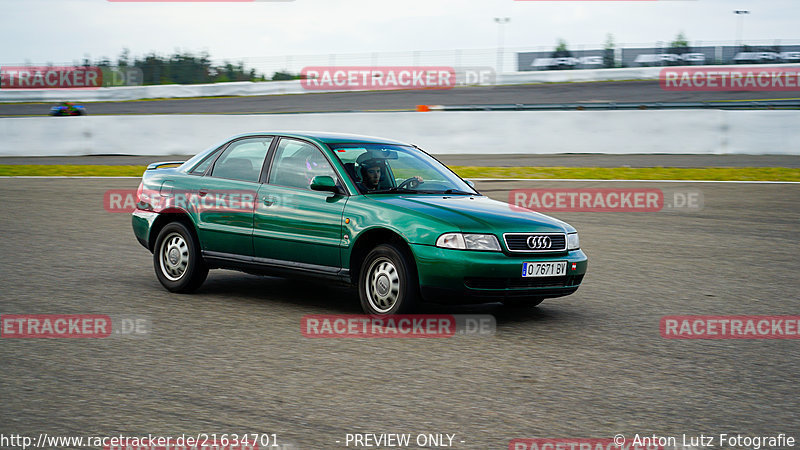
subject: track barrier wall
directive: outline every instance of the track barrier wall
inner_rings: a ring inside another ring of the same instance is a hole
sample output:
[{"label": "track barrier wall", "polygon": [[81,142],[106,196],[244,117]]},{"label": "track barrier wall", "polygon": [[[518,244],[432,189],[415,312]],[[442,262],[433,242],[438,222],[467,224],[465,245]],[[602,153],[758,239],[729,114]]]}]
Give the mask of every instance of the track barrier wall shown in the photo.
[{"label": "track barrier wall", "polygon": [[[0,102],[54,102],[71,101],[75,102],[108,101],[119,101],[164,98],[181,98],[227,96],[248,96],[298,94],[330,92],[340,92],[321,89],[310,91],[304,88],[300,80],[256,82],[236,82],[189,85],[156,85],[113,87],[84,90],[52,89],[48,90],[42,89],[25,90],[21,89],[0,89]],[[665,67],[640,67],[631,68],[514,72],[498,74],[495,84],[504,85],[565,82],[617,81],[626,80],[659,80],[660,71]],[[788,64],[762,64],[758,68],[790,68],[799,66]],[[707,66],[720,71],[742,66]],[[695,69],[699,66],[685,66]],[[680,69],[678,65],[670,69]]]},{"label": "track barrier wall", "polygon": [[548,154],[571,153],[652,154],[800,154],[800,129],[797,125],[797,112],[789,110],[636,110],[632,111],[495,111],[340,113],[242,115],[149,115],[7,118],[0,119],[0,156],[153,155],[193,155],[236,134],[259,131],[283,131],[300,130],[351,133],[385,137],[415,144],[434,154]]}]

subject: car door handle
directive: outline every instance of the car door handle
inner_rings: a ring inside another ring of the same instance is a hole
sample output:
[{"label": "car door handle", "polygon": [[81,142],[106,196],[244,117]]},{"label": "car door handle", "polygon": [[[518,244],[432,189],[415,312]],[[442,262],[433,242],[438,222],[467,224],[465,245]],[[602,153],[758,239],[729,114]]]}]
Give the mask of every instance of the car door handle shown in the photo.
[{"label": "car door handle", "polygon": [[200,189],[199,192],[198,191],[200,197],[203,197],[207,195],[208,194],[208,190],[206,189]]},{"label": "car door handle", "polygon": [[269,207],[269,206],[273,205],[274,202],[270,199],[271,198],[266,196],[261,198],[264,205]]}]

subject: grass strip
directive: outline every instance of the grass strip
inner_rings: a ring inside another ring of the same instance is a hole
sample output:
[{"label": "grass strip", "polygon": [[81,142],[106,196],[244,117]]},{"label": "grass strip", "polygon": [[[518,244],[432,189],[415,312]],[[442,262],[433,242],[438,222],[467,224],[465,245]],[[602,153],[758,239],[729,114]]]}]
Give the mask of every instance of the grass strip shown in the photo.
[{"label": "grass strip", "polygon": [[141,177],[147,166],[125,165],[0,165],[0,176],[97,176],[120,177],[130,176]]},{"label": "grass strip", "polygon": [[[800,168],[769,167],[732,167],[677,168],[667,167],[633,168],[622,167],[612,168],[590,167],[493,167],[471,166],[450,166],[454,171],[464,178],[515,178],[538,179],[626,179],[740,181],[800,181]],[[140,177],[146,166],[120,165],[0,165],[0,176],[127,176]]]},{"label": "grass strip", "polygon": [[617,167],[613,168],[597,167],[489,167],[467,166],[450,166],[454,171],[464,178],[516,178],[539,179],[614,179],[669,180],[758,181],[800,181],[800,168],[769,167],[713,167],[691,168],[658,167],[638,168]]}]

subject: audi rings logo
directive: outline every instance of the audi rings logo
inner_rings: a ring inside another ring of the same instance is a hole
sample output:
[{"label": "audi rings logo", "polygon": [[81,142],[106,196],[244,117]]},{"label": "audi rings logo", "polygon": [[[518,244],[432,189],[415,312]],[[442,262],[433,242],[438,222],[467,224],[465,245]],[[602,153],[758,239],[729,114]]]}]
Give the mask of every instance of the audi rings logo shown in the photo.
[{"label": "audi rings logo", "polygon": [[508,251],[513,252],[558,252],[567,250],[566,234],[553,232],[553,233],[536,232],[534,233],[505,233],[503,236]]},{"label": "audi rings logo", "polygon": [[540,236],[532,235],[528,237],[526,242],[528,247],[531,249],[539,250],[550,249],[552,245],[552,239],[548,236]]}]

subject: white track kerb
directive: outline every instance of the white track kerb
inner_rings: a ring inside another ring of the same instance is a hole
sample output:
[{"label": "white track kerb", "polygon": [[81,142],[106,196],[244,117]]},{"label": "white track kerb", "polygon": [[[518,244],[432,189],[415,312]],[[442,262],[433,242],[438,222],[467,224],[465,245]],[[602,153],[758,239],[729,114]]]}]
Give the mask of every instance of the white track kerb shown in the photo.
[{"label": "white track kerb", "polygon": [[385,137],[415,144],[433,154],[548,154],[571,153],[646,154],[800,154],[800,130],[797,111],[785,110],[626,110],[622,111],[501,111],[346,113],[239,115],[151,115],[8,118],[0,119],[0,156],[155,155],[193,155],[236,134],[258,131],[328,131]]}]

